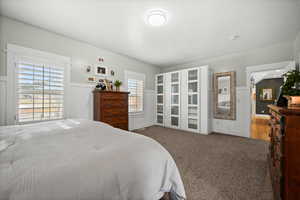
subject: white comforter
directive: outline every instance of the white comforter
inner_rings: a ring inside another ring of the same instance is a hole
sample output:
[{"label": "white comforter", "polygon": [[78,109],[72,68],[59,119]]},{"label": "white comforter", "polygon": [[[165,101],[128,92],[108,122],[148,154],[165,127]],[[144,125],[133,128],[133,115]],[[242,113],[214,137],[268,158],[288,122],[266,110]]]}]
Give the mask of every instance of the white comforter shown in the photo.
[{"label": "white comforter", "polygon": [[40,123],[29,125],[0,127],[0,200],[95,200],[126,200],[157,200],[162,197],[164,192],[171,192],[172,198],[181,200],[185,198],[185,193],[181,178],[175,163],[171,156],[162,146],[153,140],[144,136],[114,128],[103,123],[85,120],[74,120],[70,119],[57,121]]}]

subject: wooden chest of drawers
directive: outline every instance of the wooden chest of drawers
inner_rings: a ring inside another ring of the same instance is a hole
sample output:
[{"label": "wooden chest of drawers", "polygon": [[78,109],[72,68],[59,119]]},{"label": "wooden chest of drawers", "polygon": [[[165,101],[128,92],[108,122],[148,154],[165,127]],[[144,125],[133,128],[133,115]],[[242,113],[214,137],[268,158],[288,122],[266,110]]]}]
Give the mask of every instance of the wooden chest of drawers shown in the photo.
[{"label": "wooden chest of drawers", "polygon": [[300,200],[300,109],[290,109],[278,107],[271,105],[269,105],[271,118],[270,121],[270,143],[268,159],[270,168],[270,172],[275,200]]},{"label": "wooden chest of drawers", "polygon": [[94,93],[94,120],[104,122],[111,125],[111,126],[125,130],[128,130],[128,92],[105,91],[104,91],[96,90],[92,93]]}]

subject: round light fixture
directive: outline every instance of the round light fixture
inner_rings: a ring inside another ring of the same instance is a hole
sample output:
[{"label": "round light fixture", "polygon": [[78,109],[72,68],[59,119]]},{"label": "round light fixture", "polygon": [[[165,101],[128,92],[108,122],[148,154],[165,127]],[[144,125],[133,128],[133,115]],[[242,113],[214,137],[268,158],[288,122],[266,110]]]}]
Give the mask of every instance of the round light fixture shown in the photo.
[{"label": "round light fixture", "polygon": [[167,15],[166,11],[159,9],[154,9],[156,10],[152,10],[148,11],[146,19],[148,24],[152,26],[161,26],[167,23]]}]

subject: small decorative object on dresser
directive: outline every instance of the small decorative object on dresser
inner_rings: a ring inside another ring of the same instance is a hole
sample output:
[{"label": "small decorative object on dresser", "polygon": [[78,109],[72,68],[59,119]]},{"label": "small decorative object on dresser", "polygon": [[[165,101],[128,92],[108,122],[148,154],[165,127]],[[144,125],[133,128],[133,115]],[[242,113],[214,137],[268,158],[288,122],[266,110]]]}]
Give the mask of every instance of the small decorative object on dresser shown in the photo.
[{"label": "small decorative object on dresser", "polygon": [[120,89],[121,84],[122,86],[122,82],[120,80],[116,80],[114,83],[115,88],[116,86],[116,91],[119,91]]},{"label": "small decorative object on dresser", "polygon": [[282,87],[283,94],[284,96],[288,101],[288,107],[300,107],[300,72],[298,68],[295,70],[289,71],[283,75],[285,77],[285,81]]},{"label": "small decorative object on dresser", "polygon": [[274,195],[274,200],[300,200],[300,108],[288,108],[278,107],[273,105],[269,105],[270,112],[271,116],[270,123],[270,138],[271,138],[268,158],[273,189]]},{"label": "small decorative object on dresser", "polygon": [[103,79],[99,79],[99,81],[95,87],[97,90],[106,90],[106,86]]},{"label": "small decorative object on dresser", "polygon": [[128,96],[129,92],[104,91],[99,90],[95,90],[93,91],[94,97],[94,120],[97,121],[101,121],[111,125],[111,126],[125,130],[128,130]]}]

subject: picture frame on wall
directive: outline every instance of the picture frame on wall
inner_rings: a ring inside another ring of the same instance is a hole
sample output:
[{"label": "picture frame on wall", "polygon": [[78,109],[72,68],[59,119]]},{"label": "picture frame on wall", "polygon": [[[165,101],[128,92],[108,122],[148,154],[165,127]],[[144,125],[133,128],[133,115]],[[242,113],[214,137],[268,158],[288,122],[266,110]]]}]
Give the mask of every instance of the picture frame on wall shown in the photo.
[{"label": "picture frame on wall", "polygon": [[89,76],[88,78],[88,82],[91,83],[95,83],[96,82],[96,78],[93,76]]},{"label": "picture frame on wall", "polygon": [[100,65],[95,65],[95,75],[100,75],[104,76],[108,75],[108,68],[106,66]]},{"label": "picture frame on wall", "polygon": [[213,93],[214,100],[214,104],[213,108],[214,118],[217,119],[232,120],[236,120],[236,74],[235,70],[230,72],[224,72],[214,73],[213,78],[214,95]]},{"label": "picture frame on wall", "polygon": [[259,97],[261,101],[273,101],[275,98],[275,90],[272,88],[263,88],[259,90],[261,91],[260,92]]}]

